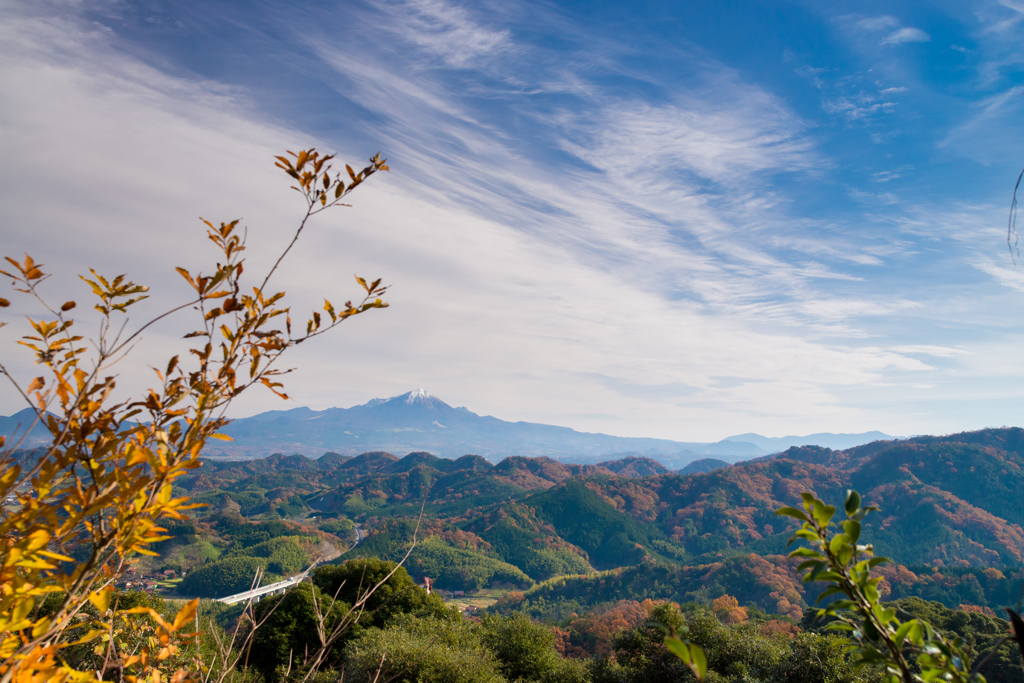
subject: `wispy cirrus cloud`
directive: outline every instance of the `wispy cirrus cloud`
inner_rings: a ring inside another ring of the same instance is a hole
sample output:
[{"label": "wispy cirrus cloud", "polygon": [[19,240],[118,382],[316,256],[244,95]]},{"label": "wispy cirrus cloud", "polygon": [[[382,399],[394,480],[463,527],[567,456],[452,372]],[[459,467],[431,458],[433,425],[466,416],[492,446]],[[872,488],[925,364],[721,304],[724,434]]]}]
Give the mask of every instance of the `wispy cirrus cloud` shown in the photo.
[{"label": "wispy cirrus cloud", "polygon": [[931,36],[919,28],[902,26],[902,22],[896,17],[889,15],[882,15],[873,17],[862,17],[855,19],[854,25],[861,30],[872,32],[886,32],[886,36],[881,41],[881,45],[896,45],[901,43],[918,42],[927,42],[931,40]]},{"label": "wispy cirrus cloud", "polygon": [[384,2],[377,5],[378,9],[391,20],[384,26],[397,34],[408,43],[421,49],[423,53],[437,59],[445,66],[455,68],[479,68],[481,60],[494,60],[503,55],[507,57],[512,46],[510,30],[496,30],[485,27],[482,23],[475,21],[468,10],[458,5],[440,0],[406,0],[401,2]]},{"label": "wispy cirrus cloud", "polygon": [[[697,239],[714,239],[714,233],[731,242],[733,229],[708,206],[699,186],[711,182],[732,190],[762,173],[809,172],[827,165],[801,136],[802,125],[798,118],[760,90],[718,79],[720,93],[714,99],[690,95],[656,107],[648,103],[608,102],[574,89],[576,102],[553,113],[525,113],[548,141],[582,161],[585,165],[543,169],[512,141],[482,124],[470,106],[450,98],[438,106],[446,86],[435,73],[421,79],[409,88],[403,75],[409,65],[396,65],[388,74],[366,65],[322,42],[314,48],[349,81],[359,85],[350,95],[393,119],[387,128],[402,146],[405,159],[421,159],[424,166],[435,163],[451,167],[445,179],[472,177],[476,188],[451,187],[453,195],[465,197],[492,216],[513,217],[523,227],[555,216],[557,237],[548,228],[547,239],[562,239],[568,245],[586,244],[585,251],[624,261],[627,253],[649,266],[653,258],[666,263],[659,270],[678,271],[678,259],[692,260],[698,272],[708,262],[672,238],[672,229],[692,230]],[[728,203],[737,210],[764,210],[764,204],[754,207],[748,197],[732,195]],[[750,253],[747,260],[776,263],[774,259]],[[550,74],[541,75],[546,87],[558,91]],[[651,224],[645,217],[654,214],[671,225]],[[565,192],[566,182],[580,186],[578,191]],[[522,203],[539,211],[523,213]],[[445,144],[431,149],[423,141]],[[730,245],[731,252],[750,251]],[[415,138],[404,135],[415,128]],[[477,188],[488,193],[477,198]]]},{"label": "wispy cirrus cloud", "polygon": [[858,27],[866,30],[875,31],[887,30],[900,25],[899,19],[890,15],[882,15],[874,17],[863,17],[856,20],[856,24]]},{"label": "wispy cirrus cloud", "polygon": [[[824,248],[833,237],[809,240],[778,230],[787,220],[783,198],[772,199],[771,178],[778,174],[817,175],[829,166],[806,135],[806,124],[773,97],[721,70],[707,72],[716,90],[677,91],[661,102],[610,97],[597,86],[578,87],[582,74],[561,74],[572,85],[561,88],[554,73],[542,73],[535,90],[525,74],[516,75],[527,91],[571,92],[576,100],[553,111],[522,112],[544,139],[585,163],[584,167],[539,165],[511,139],[488,129],[470,103],[448,97],[445,107],[433,113],[422,105],[441,98],[448,87],[441,73],[419,79],[415,88],[404,88],[402,74],[418,68],[395,64],[390,77],[375,70],[371,78],[362,76],[363,66],[321,42],[315,48],[347,78],[366,85],[367,91],[352,96],[395,119],[386,129],[401,146],[400,157],[448,167],[451,171],[430,173],[432,190],[440,182],[448,195],[492,219],[513,224],[559,250],[566,258],[638,283],[656,296],[692,298],[719,314],[737,315],[760,324],[807,325],[817,333],[865,338],[853,321],[864,316],[891,315],[908,306],[822,295],[807,283],[817,280],[858,282],[864,279],[818,263],[810,265],[779,257],[774,248],[785,247],[865,265],[883,263],[877,254],[864,252],[863,244],[841,252]],[[525,71],[547,60],[522,46],[504,45],[502,49],[518,52]],[[448,141],[463,154],[435,153],[420,146],[423,140]],[[757,242],[761,231],[772,233],[770,242]],[[417,136],[410,140],[402,131],[415,128]],[[588,63],[582,56],[566,62]],[[457,179],[472,177],[471,187]]]},{"label": "wispy cirrus cloud", "polygon": [[931,36],[918,28],[910,27],[903,27],[889,34],[881,41],[883,45],[895,45],[903,43],[910,43],[927,42],[931,40]]},{"label": "wispy cirrus cloud", "polygon": [[765,93],[751,88],[732,92],[736,99],[720,98],[715,102],[696,97],[685,97],[669,104],[654,106],[647,103],[618,103],[602,108],[596,116],[572,117],[566,127],[566,148],[585,161],[606,172],[613,172],[634,177],[638,175],[667,177],[673,171],[689,171],[694,177],[727,186],[743,184],[759,173],[806,172],[821,168],[823,161],[814,151],[812,143],[802,135],[805,126],[798,118]]},{"label": "wispy cirrus cloud", "polygon": [[944,358],[967,355],[970,355],[970,351],[961,348],[927,345],[911,345],[898,347],[893,349],[902,353],[926,355],[936,357]]},{"label": "wispy cirrus cloud", "polygon": [[826,112],[840,114],[852,121],[869,119],[880,113],[884,113],[896,106],[895,102],[884,101],[878,102],[875,97],[861,93],[854,98],[842,97],[836,100],[825,102],[823,106]]},{"label": "wispy cirrus cloud", "polygon": [[[112,47],[116,32],[74,15],[29,18],[7,30],[21,36],[3,46],[0,131],[26,161],[0,201],[5,225],[28,221],[45,198],[46,163],[25,152],[57,140],[78,161],[58,182],[87,200],[74,207],[76,223],[84,226],[65,262],[98,254],[99,237],[111,235],[120,257],[129,258],[135,243],[120,222],[146,226],[140,264],[148,273],[190,253],[169,236],[201,206],[235,215],[225,197],[236,192],[247,214],[285,223],[259,161],[287,138],[327,148],[384,150],[395,171],[359,194],[355,209],[310,232],[301,261],[282,270],[282,285],[302,297],[333,287],[356,266],[393,284],[392,310],[347,329],[341,353],[301,349],[297,362],[318,371],[294,376],[296,393],[317,407],[351,404],[420,384],[447,399],[504,417],[566,423],[588,430],[707,439],[742,430],[902,429],[878,422],[891,416],[871,403],[882,393],[931,384],[975,349],[948,333],[974,301],[949,294],[950,273],[992,277],[961,254],[977,212],[915,211],[898,186],[919,167],[902,163],[864,173],[856,204],[845,197],[851,155],[838,154],[821,115],[698,46],[644,43],[614,27],[595,27],[552,5],[412,1],[351,3],[313,10],[296,4],[264,16],[265,6],[232,18],[256,43],[249,72],[199,78],[183,64],[218,64],[185,52],[209,49],[202,41],[182,44],[144,65],[142,40],[119,28],[132,50]],[[837,67],[806,72],[847,135],[853,121],[882,126],[897,94],[909,98],[920,90],[863,74],[847,81]],[[91,164],[119,144],[115,192]],[[898,19],[863,19],[871,44],[902,29]],[[39,229],[40,247],[57,242],[61,221],[51,215]],[[300,110],[306,131],[272,124]],[[312,104],[270,109],[268,102],[304,101]],[[316,111],[346,111],[339,123]],[[611,412],[620,417],[613,430],[603,423]],[[872,181],[887,181],[885,193],[875,192]],[[279,406],[256,402],[247,411]]]}]

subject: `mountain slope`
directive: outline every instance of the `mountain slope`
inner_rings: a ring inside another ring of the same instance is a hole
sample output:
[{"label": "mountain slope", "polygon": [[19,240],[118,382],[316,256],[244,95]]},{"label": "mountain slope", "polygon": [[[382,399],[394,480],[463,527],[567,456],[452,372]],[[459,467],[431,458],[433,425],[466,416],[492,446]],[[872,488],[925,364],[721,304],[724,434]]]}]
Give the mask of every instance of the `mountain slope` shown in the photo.
[{"label": "mountain slope", "polygon": [[36,421],[36,412],[31,408],[26,408],[10,416],[0,416],[0,435],[5,436],[7,440],[6,447],[12,447],[16,446],[27,449],[52,443],[52,437],[49,431],[41,424]]},{"label": "mountain slope", "polygon": [[642,560],[648,553],[645,547],[650,545],[651,539],[662,535],[657,528],[622,513],[590,489],[577,481],[570,481],[565,484],[524,499],[521,504],[534,509],[538,518],[549,523],[563,539],[587,552],[594,567],[606,568],[634,564]]},{"label": "mountain slope", "polygon": [[477,453],[494,462],[509,455],[550,456],[557,459],[576,458],[584,461],[621,450],[672,455],[683,451],[713,447],[726,453],[749,456],[765,453],[751,444],[702,444],[643,438],[630,438],[580,432],[564,427],[522,422],[514,423],[476,414],[465,408],[454,408],[423,390],[417,390],[389,399],[374,399],[366,404],[347,409],[335,408],[317,412],[306,408],[270,412],[234,421],[225,430],[235,441],[210,445],[207,451],[209,456],[256,457],[278,452],[318,453],[328,449],[348,456],[374,450],[394,452],[427,451],[439,456],[453,458],[469,453]]},{"label": "mountain slope", "polygon": [[619,476],[628,477],[642,477],[669,473],[669,469],[659,462],[647,457],[626,456],[620,459],[598,463],[598,467],[603,467]]},{"label": "mountain slope", "polygon": [[[216,462],[183,479],[180,487],[212,504],[225,505],[225,496],[250,514],[306,508],[360,519],[415,516],[424,500],[428,515],[481,535],[498,521],[476,523],[501,508],[521,531],[505,533],[509,547],[539,538],[579,548],[595,567],[626,565],[650,555],[682,562],[707,562],[728,553],[783,554],[792,528],[773,512],[783,505],[799,505],[801,491],[811,491],[828,500],[839,501],[847,488],[858,488],[867,503],[878,504],[882,512],[869,517],[865,530],[880,553],[906,565],[1005,566],[1024,562],[1024,430],[1006,429],[866,444],[842,452],[814,446],[794,447],[780,454],[703,473],[635,476],[638,460],[612,461],[620,475],[603,466],[566,464],[547,458],[508,457],[495,466],[476,455],[452,461],[418,451],[402,458],[378,451],[354,457],[331,456],[331,463],[291,455],[231,463]],[[529,507],[531,514],[516,514],[510,505]],[[530,567],[531,577],[544,573]]]},{"label": "mountain slope", "polygon": [[[314,521],[324,532],[351,536],[356,522],[368,536],[354,554],[401,558],[408,548],[423,504],[418,538],[424,542],[409,567],[451,586],[526,585],[564,575],[592,575],[593,570],[633,567],[614,591],[611,576],[599,575],[578,599],[643,597],[716,598],[702,589],[747,595],[763,608],[788,613],[813,602],[813,590],[790,590],[797,582],[784,555],[793,524],[773,513],[783,505],[798,505],[803,490],[838,503],[851,486],[882,510],[868,518],[862,536],[896,563],[881,570],[892,596],[924,596],[954,607],[962,603],[998,607],[1018,591],[1017,569],[1024,561],[1024,429],[1004,429],[867,444],[842,451],[814,446],[794,447],[783,453],[697,474],[664,473],[635,476],[646,461],[632,456],[602,466],[569,464],[546,458],[509,457],[494,466],[478,455],[449,460],[419,451],[400,457],[384,452],[368,452],[353,458],[333,453],[318,460],[280,455],[258,460],[209,463],[180,479],[176,492],[209,504],[196,526],[216,531],[229,519]],[[567,608],[580,614],[587,606],[564,594]],[[675,570],[679,581],[658,578]],[[666,562],[677,569],[656,569]]]},{"label": "mountain slope", "polygon": [[783,552],[791,526],[773,514],[782,505],[799,505],[801,491],[812,491],[827,500],[840,501],[847,488],[858,488],[867,503],[879,505],[881,512],[868,518],[865,530],[880,553],[904,564],[968,566],[1020,565],[1024,560],[1024,486],[1021,429],[1005,429],[900,441],[878,442],[843,451],[814,447],[792,448],[782,454],[687,477],[661,476],[643,480],[592,479],[587,484],[607,501],[637,520],[659,523],[671,541],[697,556],[744,549],[762,554]]}]

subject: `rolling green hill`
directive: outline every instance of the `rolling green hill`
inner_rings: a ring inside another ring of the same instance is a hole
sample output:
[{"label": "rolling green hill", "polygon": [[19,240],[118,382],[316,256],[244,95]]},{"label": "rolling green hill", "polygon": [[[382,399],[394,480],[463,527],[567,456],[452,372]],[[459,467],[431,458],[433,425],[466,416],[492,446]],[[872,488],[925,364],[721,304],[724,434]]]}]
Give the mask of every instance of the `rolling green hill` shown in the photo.
[{"label": "rolling green hill", "polygon": [[[956,608],[955,601],[996,607],[1007,595],[1007,587],[1024,561],[1024,454],[1024,430],[996,429],[955,435],[877,442],[842,451],[810,446],[796,447],[778,455],[689,475],[665,472],[638,458],[607,466],[565,464],[546,458],[510,457],[495,465],[475,455],[451,460],[420,452],[400,457],[379,451],[352,457],[329,454],[318,460],[278,454],[262,460],[210,463],[181,481],[180,492],[210,506],[196,515],[194,530],[169,543],[179,548],[206,542],[205,563],[218,553],[231,558],[233,539],[254,524],[283,519],[314,534],[351,543],[357,522],[368,537],[344,557],[371,556],[394,560],[403,557],[422,506],[420,541],[408,567],[417,579],[429,574],[441,586],[527,586],[565,576],[593,576],[596,569],[625,571],[621,592],[604,595],[609,600],[653,592],[637,587],[650,580],[680,600],[704,587],[706,593],[731,588],[764,609],[785,612],[807,604],[808,594],[784,581],[780,561],[793,528],[773,511],[798,502],[802,490],[838,501],[851,486],[882,510],[866,524],[865,535],[900,567],[887,580],[894,595],[927,597]],[[671,584],[642,575],[670,565],[679,569]],[[555,591],[542,600],[578,601]],[[975,573],[991,568],[1004,579]],[[771,594],[788,595],[789,607]],[[583,592],[586,600],[598,600],[597,593]]]},{"label": "rolling green hill", "polygon": [[521,504],[534,508],[538,518],[553,526],[560,537],[586,551],[595,567],[604,568],[636,564],[645,557],[652,538],[663,536],[656,526],[637,520],[622,512],[579,481],[570,481],[564,485],[525,498]]}]

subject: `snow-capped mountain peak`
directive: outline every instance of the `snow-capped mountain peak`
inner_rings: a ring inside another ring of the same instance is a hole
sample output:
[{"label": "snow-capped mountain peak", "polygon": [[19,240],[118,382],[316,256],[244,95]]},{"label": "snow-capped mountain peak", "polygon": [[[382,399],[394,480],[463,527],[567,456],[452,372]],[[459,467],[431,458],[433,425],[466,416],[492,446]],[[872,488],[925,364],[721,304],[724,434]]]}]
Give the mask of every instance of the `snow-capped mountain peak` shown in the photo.
[{"label": "snow-capped mountain peak", "polygon": [[399,400],[403,400],[405,404],[412,405],[419,403],[426,403],[437,398],[422,388],[419,388],[409,392],[386,398],[375,398],[364,404],[364,407],[373,407]]},{"label": "snow-capped mountain peak", "polygon": [[430,399],[435,398],[421,387],[415,390],[408,392],[405,396],[405,402],[410,405],[412,405],[418,402],[425,402]]}]

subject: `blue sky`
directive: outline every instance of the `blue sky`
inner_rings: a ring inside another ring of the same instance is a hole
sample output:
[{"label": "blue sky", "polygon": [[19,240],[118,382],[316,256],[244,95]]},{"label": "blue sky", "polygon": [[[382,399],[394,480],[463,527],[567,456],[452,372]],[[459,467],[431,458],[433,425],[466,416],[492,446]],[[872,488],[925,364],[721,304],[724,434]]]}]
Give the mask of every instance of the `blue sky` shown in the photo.
[{"label": "blue sky", "polygon": [[[72,274],[88,267],[128,270],[155,288],[151,311],[184,297],[171,266],[202,264],[198,215],[219,220],[243,217],[250,230],[254,270],[282,246],[299,209],[269,159],[281,149],[315,145],[357,162],[381,149],[393,169],[318,223],[281,277],[298,310],[315,306],[324,291],[344,300],[354,271],[392,283],[391,307],[297,353],[289,388],[297,406],[347,406],[421,386],[447,401],[482,413],[623,435],[707,441],[750,430],[767,435],[879,429],[892,434],[940,433],[1021,422],[1024,276],[1007,251],[1005,228],[1010,195],[1024,158],[1020,129],[1024,68],[1019,38],[1024,2],[866,3],[774,2],[717,3],[355,2],[16,2],[0,1],[0,147],[9,161],[0,172],[0,215],[6,252],[29,252],[58,271],[52,287],[76,287]],[[156,330],[120,370],[126,389],[145,385],[149,366],[173,351],[180,321]],[[238,415],[283,407],[270,396],[252,396],[237,405]],[[0,413],[19,409],[12,391],[2,390]],[[13,324],[0,332],[7,349],[18,332]]]}]

